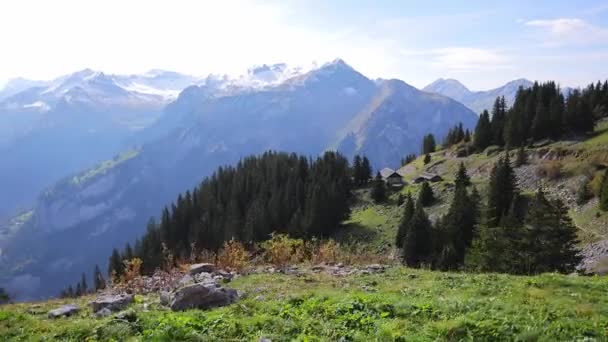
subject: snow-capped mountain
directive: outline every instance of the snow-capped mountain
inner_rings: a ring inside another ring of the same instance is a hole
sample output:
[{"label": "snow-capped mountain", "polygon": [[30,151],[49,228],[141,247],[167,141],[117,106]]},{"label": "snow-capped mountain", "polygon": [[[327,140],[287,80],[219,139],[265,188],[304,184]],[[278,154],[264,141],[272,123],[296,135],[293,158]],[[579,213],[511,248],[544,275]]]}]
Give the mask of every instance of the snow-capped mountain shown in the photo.
[{"label": "snow-capped mountain", "polygon": [[496,97],[504,96],[508,107],[513,103],[517,91],[520,87],[527,88],[531,87],[534,83],[526,79],[519,79],[511,81],[500,87],[485,91],[472,91],[458,81],[453,79],[444,79],[440,78],[423,88],[424,91],[440,94],[449,97],[462,103],[474,111],[478,114],[485,110],[491,110]]}]

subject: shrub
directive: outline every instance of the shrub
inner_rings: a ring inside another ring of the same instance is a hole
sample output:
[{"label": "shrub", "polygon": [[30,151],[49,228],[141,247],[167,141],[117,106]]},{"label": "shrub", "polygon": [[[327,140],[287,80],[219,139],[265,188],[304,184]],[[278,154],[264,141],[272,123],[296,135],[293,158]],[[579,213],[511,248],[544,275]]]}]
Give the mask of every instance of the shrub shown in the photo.
[{"label": "shrub", "polygon": [[124,273],[122,277],[121,281],[126,283],[140,277],[141,273],[141,270],[142,260],[138,258],[132,258],[134,259],[124,261]]},{"label": "shrub", "polygon": [[250,259],[250,255],[241,242],[232,239],[232,240],[225,242],[224,245],[217,258],[217,265],[221,268],[229,270],[237,271],[241,271],[246,268],[249,264]]},{"label": "shrub", "polygon": [[293,239],[284,234],[277,234],[273,233],[271,239],[263,243],[262,246],[265,250],[265,257],[267,261],[277,267],[282,268],[294,263],[302,262],[306,257],[307,253],[305,244],[302,239]]},{"label": "shrub", "polygon": [[311,261],[316,264],[321,263],[336,263],[341,261],[341,248],[340,244],[330,239],[322,242],[316,246],[311,254]]},{"label": "shrub", "polygon": [[588,187],[591,193],[596,197],[600,197],[600,194],[604,177],[604,176],[603,172],[599,171],[594,174],[594,175],[591,181],[589,182]]}]

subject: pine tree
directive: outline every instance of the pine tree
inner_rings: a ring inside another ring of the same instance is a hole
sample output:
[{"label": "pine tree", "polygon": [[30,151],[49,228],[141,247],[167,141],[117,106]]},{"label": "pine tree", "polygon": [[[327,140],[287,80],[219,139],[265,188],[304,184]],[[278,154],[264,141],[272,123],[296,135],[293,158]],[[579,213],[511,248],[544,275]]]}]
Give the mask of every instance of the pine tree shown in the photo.
[{"label": "pine tree", "polygon": [[386,186],[381,176],[380,172],[377,172],[374,182],[371,194],[372,199],[377,203],[381,203],[385,201],[386,199]]},{"label": "pine tree", "polygon": [[110,257],[108,267],[108,277],[111,278],[115,275],[116,276],[121,276],[123,273],[124,265],[121,258],[120,254],[116,248],[114,248]]},{"label": "pine tree", "polygon": [[76,286],[76,289],[74,295],[75,297],[79,297],[83,295],[82,286],[81,288],[81,284],[79,281]]},{"label": "pine tree", "polygon": [[506,116],[506,105],[504,96],[500,97],[497,97],[494,103],[492,114],[491,122],[492,138],[492,143],[499,146],[503,146],[505,143],[503,134]]},{"label": "pine tree", "polygon": [[70,285],[67,290],[66,292],[68,297],[73,298],[75,295],[74,291],[72,286]]},{"label": "pine tree", "polygon": [[423,182],[420,190],[418,196],[418,202],[421,206],[425,207],[431,205],[434,201],[435,199],[433,191],[428,182],[424,181],[426,182]]},{"label": "pine tree", "polygon": [[102,274],[98,265],[95,265],[94,273],[93,274],[94,286],[94,290],[97,291],[101,290],[105,288],[105,280]]},{"label": "pine tree", "polygon": [[360,155],[356,155],[354,158],[353,163],[353,176],[354,182],[356,185],[360,185],[363,183],[364,175],[363,176],[362,161]]},{"label": "pine tree", "polygon": [[434,136],[431,134],[427,134],[429,135],[424,136],[423,141],[422,154],[427,154],[432,153],[436,151],[436,142]]},{"label": "pine tree", "polygon": [[405,205],[402,218],[401,219],[396,237],[395,245],[399,248],[403,248],[403,242],[407,231],[410,224],[415,211],[415,207],[413,199],[409,192],[406,197]]},{"label": "pine tree", "polygon": [[601,186],[600,194],[599,199],[599,208],[604,211],[608,211],[608,169],[607,169],[604,174]]},{"label": "pine tree", "polygon": [[369,159],[365,156],[364,155],[362,162],[361,169],[362,167],[362,182],[366,184],[367,183],[372,179],[372,168]]},{"label": "pine tree", "polygon": [[525,148],[522,144],[517,151],[517,156],[515,164],[516,167],[520,167],[526,164],[527,164],[527,155],[525,149]]},{"label": "pine tree", "polygon": [[80,283],[83,294],[86,294],[88,291],[88,286],[86,281],[86,277],[85,273],[82,273],[81,277],[81,281]]},{"label": "pine tree", "polygon": [[431,161],[431,156],[430,154],[426,154],[423,161],[425,165],[429,164]]},{"label": "pine tree", "polygon": [[484,110],[479,117],[478,122],[475,129],[474,138],[474,143],[475,147],[478,151],[482,151],[489,146],[492,142],[492,129],[489,117],[489,114],[487,110]]},{"label": "pine tree", "polygon": [[413,216],[404,238],[403,247],[403,262],[410,267],[419,267],[421,264],[429,261],[432,248],[431,232],[432,226],[424,210],[421,205],[417,205]]},{"label": "pine tree", "polygon": [[466,188],[467,187],[471,185],[471,183],[470,178],[467,173],[466,168],[463,162],[461,162],[458,169],[455,180],[455,188],[462,187]]},{"label": "pine tree", "polygon": [[9,303],[10,301],[10,297],[8,293],[6,292],[4,288],[0,288],[0,305]]},{"label": "pine tree", "polygon": [[491,226],[496,226],[500,222],[502,217],[506,214],[513,200],[518,193],[515,176],[512,168],[511,167],[508,153],[506,153],[504,157],[499,158],[491,173],[488,194],[488,203],[489,215],[488,219]]}]

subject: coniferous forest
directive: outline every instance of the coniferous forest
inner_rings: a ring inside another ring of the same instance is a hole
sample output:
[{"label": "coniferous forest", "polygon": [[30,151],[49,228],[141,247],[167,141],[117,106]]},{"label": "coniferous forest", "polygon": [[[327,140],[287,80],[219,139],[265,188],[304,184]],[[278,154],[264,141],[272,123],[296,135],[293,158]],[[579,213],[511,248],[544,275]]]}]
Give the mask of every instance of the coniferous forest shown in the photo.
[{"label": "coniferous forest", "polygon": [[[177,201],[162,211],[160,222],[150,221],[145,235],[134,243],[133,256],[142,259],[144,272],[151,272],[162,265],[163,248],[177,258],[186,257],[195,249],[216,251],[228,240],[233,239],[249,243],[268,239],[273,232],[286,233],[295,237],[322,237],[332,232],[348,215],[351,184],[349,162],[338,153],[328,152],[315,160],[293,154],[267,152],[260,156],[245,158],[234,167],[223,167],[192,190],[178,196]],[[120,274],[123,257],[115,250],[110,260],[109,274],[113,271]]]}]

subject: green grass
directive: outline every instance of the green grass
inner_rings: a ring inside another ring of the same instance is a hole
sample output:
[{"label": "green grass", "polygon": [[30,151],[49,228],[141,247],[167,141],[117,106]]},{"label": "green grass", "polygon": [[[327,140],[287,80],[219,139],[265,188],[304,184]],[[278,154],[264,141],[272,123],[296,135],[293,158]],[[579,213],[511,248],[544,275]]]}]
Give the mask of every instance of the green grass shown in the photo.
[{"label": "green grass", "polygon": [[98,175],[106,173],[107,171],[124,162],[138,155],[139,151],[137,149],[133,149],[120,154],[113,159],[104,161],[95,167],[86,171],[83,173],[73,177],[71,181],[73,184],[78,185],[83,183],[90,179],[91,179]]},{"label": "green grass", "polygon": [[608,120],[605,120],[597,124],[595,131],[596,133],[594,137],[586,141],[585,144],[591,146],[604,145],[608,145]]},{"label": "green grass", "polygon": [[[550,274],[528,277],[488,274],[445,273],[396,267],[388,270],[385,274],[336,277],[323,274],[307,274],[303,276],[258,274],[240,278],[229,285],[242,291],[246,296],[233,305],[208,311],[195,310],[173,313],[158,306],[156,296],[146,297],[147,309],[141,304],[131,305],[138,318],[132,323],[111,318],[95,319],[88,307],[75,317],[50,320],[46,318],[45,311],[65,301],[43,302],[35,313],[27,313],[32,304],[9,305],[0,309],[0,334],[4,341],[41,340],[85,341],[257,341],[261,336],[276,341],[415,341],[570,341],[578,340],[601,341],[608,340],[608,282],[606,278],[573,277]],[[77,300],[83,306],[90,298]]]}]

